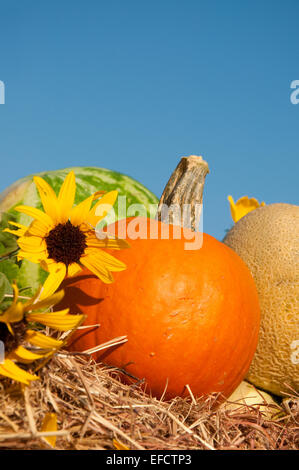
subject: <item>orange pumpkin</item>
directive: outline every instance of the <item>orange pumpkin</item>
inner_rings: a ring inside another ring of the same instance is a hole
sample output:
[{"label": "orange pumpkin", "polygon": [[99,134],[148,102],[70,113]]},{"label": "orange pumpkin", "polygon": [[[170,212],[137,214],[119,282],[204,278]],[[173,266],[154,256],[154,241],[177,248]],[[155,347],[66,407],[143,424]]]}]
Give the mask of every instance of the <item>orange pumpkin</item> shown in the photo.
[{"label": "orange pumpkin", "polygon": [[[147,219],[145,225],[148,231],[155,227],[159,232],[159,239],[128,239],[131,248],[117,252],[117,257],[127,265],[127,269],[114,275],[115,283],[105,284],[86,269],[75,277],[67,279],[64,284],[65,296],[62,306],[69,306],[71,311],[87,315],[85,325],[101,324],[94,328],[78,330],[74,335],[70,351],[84,351],[120,336],[127,335],[126,343],[94,353],[95,360],[126,370],[132,376],[145,380],[146,391],[160,398],[166,388],[165,398],[188,395],[187,384],[196,397],[216,391],[228,397],[244,378],[248,370],[257,345],[260,317],[258,297],[253,279],[246,265],[235,252],[211,236],[204,234],[202,248],[195,250],[186,250],[186,239],[195,233],[185,229],[185,237],[176,240],[171,229],[169,239],[161,239],[161,230],[167,228],[163,222]],[[133,220],[126,219],[108,227],[108,231],[123,232]],[[133,221],[144,225],[145,219],[140,218]]]}]

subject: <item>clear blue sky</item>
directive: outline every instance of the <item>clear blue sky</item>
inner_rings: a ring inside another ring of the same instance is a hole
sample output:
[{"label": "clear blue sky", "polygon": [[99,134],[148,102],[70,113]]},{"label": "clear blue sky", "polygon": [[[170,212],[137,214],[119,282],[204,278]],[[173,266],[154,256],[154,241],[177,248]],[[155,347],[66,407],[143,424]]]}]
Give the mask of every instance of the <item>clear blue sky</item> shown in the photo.
[{"label": "clear blue sky", "polygon": [[74,166],[99,166],[123,172],[140,181],[159,196],[180,157],[191,154],[203,155],[210,167],[204,194],[204,231],[221,239],[231,223],[227,194],[237,198],[243,195],[254,196],[267,203],[278,202],[298,203],[299,147],[299,105],[290,104],[291,82],[299,78],[299,0],[213,0],[98,0],[0,1],[0,79],[6,84],[6,104],[0,106],[0,154],[1,160],[0,191],[20,177],[36,172]]}]

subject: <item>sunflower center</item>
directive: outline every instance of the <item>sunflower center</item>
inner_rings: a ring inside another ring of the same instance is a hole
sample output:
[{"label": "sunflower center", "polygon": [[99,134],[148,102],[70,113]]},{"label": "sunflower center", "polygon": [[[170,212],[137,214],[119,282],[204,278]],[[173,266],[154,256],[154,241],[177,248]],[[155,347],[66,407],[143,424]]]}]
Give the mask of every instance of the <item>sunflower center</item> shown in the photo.
[{"label": "sunflower center", "polygon": [[79,261],[87,246],[85,234],[76,226],[72,225],[70,221],[69,221],[64,224],[59,224],[53,229],[49,233],[45,239],[46,241],[49,258],[53,259],[54,261],[63,263],[67,266],[72,263],[80,262]]},{"label": "sunflower center", "polygon": [[23,321],[19,321],[21,322],[15,322],[11,324],[14,334],[15,335],[11,335],[5,323],[1,322],[0,323],[0,340],[4,342],[5,348],[5,353],[9,353],[13,350],[15,349],[21,344],[25,334],[26,328],[26,326]]}]

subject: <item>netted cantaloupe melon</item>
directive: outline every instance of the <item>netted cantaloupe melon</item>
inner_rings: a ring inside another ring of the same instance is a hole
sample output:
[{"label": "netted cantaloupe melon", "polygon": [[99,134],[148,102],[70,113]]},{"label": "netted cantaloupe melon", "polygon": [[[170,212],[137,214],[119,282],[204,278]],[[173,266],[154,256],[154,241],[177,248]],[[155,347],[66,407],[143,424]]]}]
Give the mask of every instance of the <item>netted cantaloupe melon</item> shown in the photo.
[{"label": "netted cantaloupe melon", "polygon": [[277,395],[283,395],[299,389],[299,206],[281,203],[261,207],[251,212],[239,220],[226,235],[224,242],[230,247],[235,250],[248,266],[254,278],[259,296],[261,311],[261,326],[258,346],[247,376],[248,380],[256,386],[260,387]]}]

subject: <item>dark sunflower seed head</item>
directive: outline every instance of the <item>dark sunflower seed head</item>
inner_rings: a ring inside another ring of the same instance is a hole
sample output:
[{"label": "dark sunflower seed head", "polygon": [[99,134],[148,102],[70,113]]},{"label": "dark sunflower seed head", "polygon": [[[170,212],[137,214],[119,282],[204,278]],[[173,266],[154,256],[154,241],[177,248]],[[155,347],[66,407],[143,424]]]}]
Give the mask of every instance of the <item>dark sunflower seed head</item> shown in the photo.
[{"label": "dark sunflower seed head", "polygon": [[78,263],[87,246],[86,241],[86,235],[81,231],[79,227],[75,226],[69,221],[63,224],[59,224],[53,229],[49,233],[45,239],[49,258],[53,259],[56,263],[61,262],[67,266],[73,263]]}]

